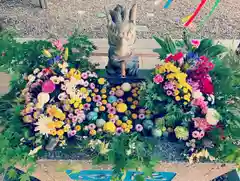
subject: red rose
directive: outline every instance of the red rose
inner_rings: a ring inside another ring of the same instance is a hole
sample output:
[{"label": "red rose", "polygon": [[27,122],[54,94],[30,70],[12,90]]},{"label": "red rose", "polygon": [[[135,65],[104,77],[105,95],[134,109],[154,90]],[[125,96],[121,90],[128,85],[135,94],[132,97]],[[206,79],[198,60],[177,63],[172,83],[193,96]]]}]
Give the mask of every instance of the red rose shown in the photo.
[{"label": "red rose", "polygon": [[206,94],[213,94],[214,90],[213,84],[212,84],[211,80],[208,79],[208,78],[204,78],[201,80],[202,84],[202,90],[201,91]]}]

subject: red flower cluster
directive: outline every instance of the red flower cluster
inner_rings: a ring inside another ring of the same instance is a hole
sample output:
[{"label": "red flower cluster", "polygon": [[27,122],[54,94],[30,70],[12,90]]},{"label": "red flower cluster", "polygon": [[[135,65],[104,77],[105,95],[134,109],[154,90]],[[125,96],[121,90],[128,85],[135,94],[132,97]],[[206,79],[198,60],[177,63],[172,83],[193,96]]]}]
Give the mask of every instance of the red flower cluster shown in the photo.
[{"label": "red flower cluster", "polygon": [[166,63],[172,61],[177,61],[184,57],[184,54],[181,52],[179,52],[174,55],[172,55],[172,54],[168,56],[165,60]]},{"label": "red flower cluster", "polygon": [[214,64],[211,62],[209,60],[206,56],[201,56],[199,61],[197,62],[196,67],[193,71],[191,75],[191,76],[193,79],[193,80],[197,81],[200,87],[201,92],[207,94],[213,94],[214,90],[213,84],[212,83],[210,75],[209,77],[209,72],[214,69]]}]

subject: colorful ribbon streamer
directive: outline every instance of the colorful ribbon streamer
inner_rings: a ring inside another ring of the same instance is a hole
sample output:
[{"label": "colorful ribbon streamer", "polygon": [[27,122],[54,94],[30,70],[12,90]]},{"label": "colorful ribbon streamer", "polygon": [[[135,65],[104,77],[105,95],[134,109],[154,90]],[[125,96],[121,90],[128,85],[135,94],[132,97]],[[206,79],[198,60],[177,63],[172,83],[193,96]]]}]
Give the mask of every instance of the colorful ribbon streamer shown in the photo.
[{"label": "colorful ribbon streamer", "polygon": [[200,4],[199,4],[197,8],[193,14],[189,19],[184,25],[186,27],[188,27],[192,22],[197,15],[200,11],[203,6],[204,6],[207,1],[208,0],[202,0]]},{"label": "colorful ribbon streamer", "polygon": [[172,0],[168,0],[164,6],[164,9],[167,9],[170,5],[172,2]]},{"label": "colorful ribbon streamer", "polygon": [[201,27],[204,23],[204,22],[208,20],[209,18],[213,13],[219,4],[221,0],[216,0],[215,3],[210,12],[201,22]]}]

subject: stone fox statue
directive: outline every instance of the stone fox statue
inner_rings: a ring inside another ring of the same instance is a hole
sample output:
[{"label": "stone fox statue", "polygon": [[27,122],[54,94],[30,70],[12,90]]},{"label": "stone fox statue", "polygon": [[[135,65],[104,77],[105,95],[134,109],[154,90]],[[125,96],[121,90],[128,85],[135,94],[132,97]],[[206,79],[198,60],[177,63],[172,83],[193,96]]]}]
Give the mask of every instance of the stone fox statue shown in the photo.
[{"label": "stone fox statue", "polygon": [[137,73],[139,65],[138,61],[138,57],[133,56],[133,49],[132,47],[136,40],[136,10],[137,6],[134,4],[129,12],[123,7],[121,5],[117,5],[114,9],[108,12],[105,7],[107,17],[108,39],[109,46],[108,57],[109,59],[106,68],[108,75],[114,76],[118,76],[122,75],[121,69],[125,69],[126,75],[135,76]]}]

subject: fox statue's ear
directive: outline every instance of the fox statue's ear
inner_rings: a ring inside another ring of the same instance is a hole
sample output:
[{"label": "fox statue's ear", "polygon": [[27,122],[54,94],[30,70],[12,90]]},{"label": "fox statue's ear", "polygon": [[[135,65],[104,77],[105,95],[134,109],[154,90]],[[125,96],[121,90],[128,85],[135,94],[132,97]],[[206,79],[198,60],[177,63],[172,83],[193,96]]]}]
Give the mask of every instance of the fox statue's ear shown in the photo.
[{"label": "fox statue's ear", "polygon": [[130,11],[129,18],[130,22],[134,23],[135,25],[136,23],[136,16],[137,10],[137,6],[138,5],[134,4],[131,9]]}]

